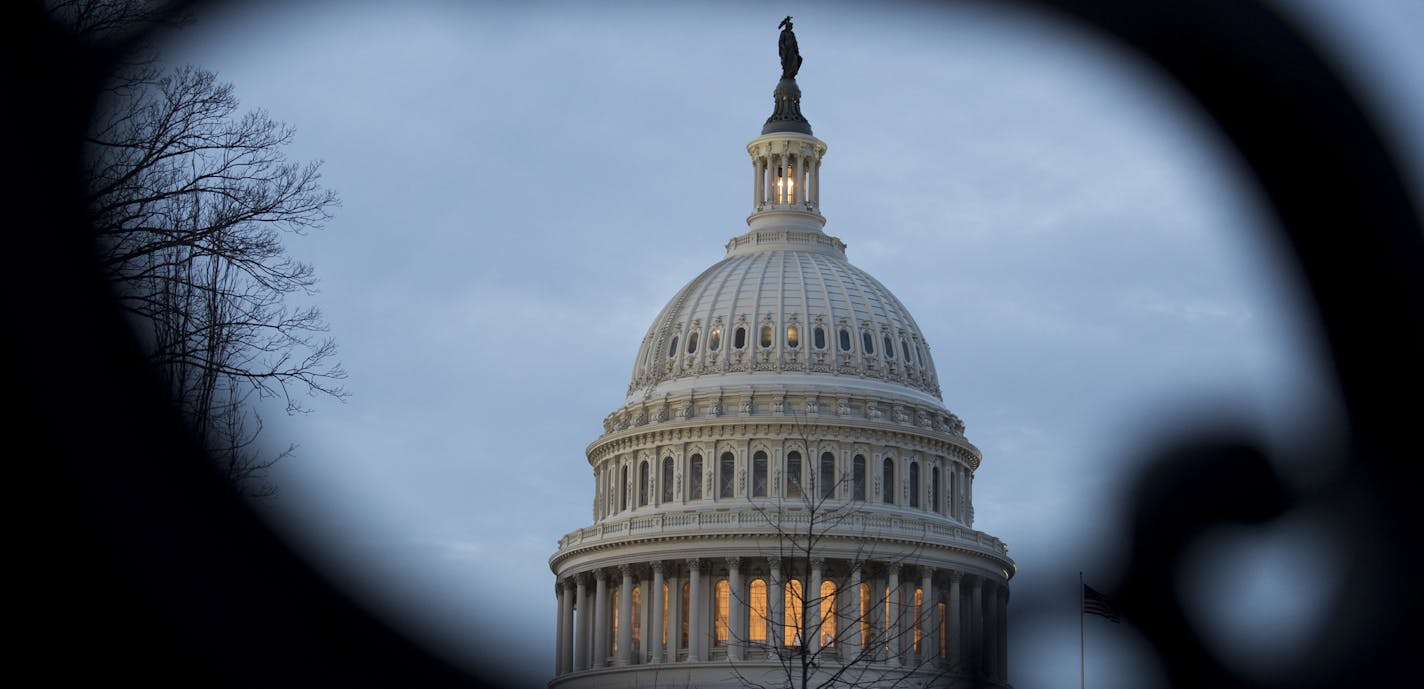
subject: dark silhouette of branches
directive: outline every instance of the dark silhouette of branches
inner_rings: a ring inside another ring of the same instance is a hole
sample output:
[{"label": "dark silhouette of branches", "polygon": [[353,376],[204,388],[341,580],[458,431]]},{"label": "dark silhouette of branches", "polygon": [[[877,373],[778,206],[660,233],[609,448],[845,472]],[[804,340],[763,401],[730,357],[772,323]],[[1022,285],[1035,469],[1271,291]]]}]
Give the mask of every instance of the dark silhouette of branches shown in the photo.
[{"label": "dark silhouette of branches", "polygon": [[86,40],[124,42],[134,49],[111,81],[89,131],[85,169],[98,258],[148,345],[149,357],[175,401],[227,475],[247,493],[262,494],[273,490],[262,475],[295,447],[267,456],[255,441],[263,426],[254,402],[272,397],[282,400],[288,413],[306,411],[302,396],[344,397],[344,371],[335,360],[336,346],[317,307],[292,305],[288,300],[314,295],[317,281],[313,267],[288,255],[282,238],[322,227],[339,201],[334,193],[320,187],[320,162],[295,163],[285,157],[295,130],[259,110],[242,113],[232,87],[207,70],[190,66],[160,70],[152,46],[135,37],[156,26],[183,23],[161,3],[138,0],[71,0],[51,3],[52,14]]}]

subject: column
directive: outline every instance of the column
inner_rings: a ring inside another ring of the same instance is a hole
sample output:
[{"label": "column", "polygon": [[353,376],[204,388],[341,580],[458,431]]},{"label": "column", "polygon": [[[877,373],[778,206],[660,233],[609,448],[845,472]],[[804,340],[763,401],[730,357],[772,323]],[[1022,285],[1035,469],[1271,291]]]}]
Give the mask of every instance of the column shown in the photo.
[{"label": "column", "polygon": [[970,632],[968,636],[969,666],[975,674],[981,674],[983,670],[983,615],[982,578],[975,575],[970,584]]},{"label": "column", "polygon": [[557,603],[556,642],[555,676],[565,674],[564,657],[566,647],[565,630],[568,614],[565,609],[565,603],[568,595],[565,595],[563,582],[556,582],[555,590]]},{"label": "column", "polygon": [[574,605],[575,585],[573,581],[566,579],[563,583],[563,598],[561,606],[560,649],[560,674],[571,672],[573,668],[574,624]]},{"label": "column", "polygon": [[701,603],[701,577],[702,561],[698,559],[692,559],[688,561],[689,581],[689,639],[688,662],[702,661],[705,644]]},{"label": "column", "polygon": [[605,666],[609,650],[609,611],[607,581],[608,576],[606,572],[599,570],[594,573],[596,582],[595,605],[596,609],[594,622],[593,647],[594,651],[591,666],[597,668]]},{"label": "column", "polygon": [[901,567],[900,563],[891,563],[888,568],[887,585],[886,595],[888,616],[887,623],[887,650],[890,662],[898,664],[903,663],[903,637],[900,616],[901,603],[899,585],[899,575]]},{"label": "column", "polygon": [[1002,681],[1007,682],[1007,609],[1009,590],[1007,586],[999,587],[997,624],[996,629],[998,633],[996,646],[997,650],[998,671],[996,676]]},{"label": "column", "polygon": [[761,158],[761,162],[763,171],[763,203],[767,204],[771,204],[775,203],[775,183],[774,156],[769,146]]},{"label": "column", "polygon": [[863,561],[857,560],[851,562],[851,569],[848,586],[850,595],[844,604],[849,613],[841,618],[850,626],[846,629],[838,632],[843,642],[843,658],[857,658],[861,648],[862,600],[860,588],[861,584]]},{"label": "column", "polygon": [[649,564],[653,572],[651,598],[651,628],[645,636],[651,640],[651,663],[661,663],[664,659],[664,650],[663,627],[664,623],[663,566],[662,561],[654,561]]},{"label": "column", "polygon": [[813,193],[812,198],[812,202],[819,210],[819,195],[820,189],[819,174],[821,166],[821,160],[817,158],[812,172],[813,178],[812,187]]},{"label": "column", "polygon": [[960,585],[962,574],[957,571],[950,571],[948,575],[950,584],[948,594],[946,628],[951,637],[945,643],[950,668],[955,671],[960,670],[961,655],[960,648],[963,638],[961,623]]},{"label": "column", "polygon": [[747,616],[746,594],[743,589],[740,568],[743,559],[739,557],[727,558],[729,572],[728,581],[729,585],[728,638],[728,657],[732,660],[742,660],[744,656],[743,650],[745,645],[747,625],[743,624]]},{"label": "column", "polygon": [[937,617],[937,601],[934,594],[933,577],[935,572],[932,568],[921,566],[922,616],[919,622],[921,631],[920,660],[924,661],[935,657],[938,648],[937,635],[938,627],[936,623]]},{"label": "column", "polygon": [[760,167],[760,162],[758,158],[753,155],[752,162],[754,175],[753,184],[753,206],[754,210],[760,205],[761,181],[759,173]]},{"label": "column", "polygon": [[784,605],[785,587],[782,570],[782,561],[780,557],[774,556],[769,558],[770,572],[768,579],[768,633],[771,638],[768,642],[773,649],[779,648],[783,645],[784,633]]},{"label": "column", "polygon": [[576,579],[576,616],[577,628],[574,637],[574,669],[579,671],[588,669],[590,618],[585,576],[579,575]]},{"label": "column", "polygon": [[985,674],[991,678],[997,676],[998,636],[997,599],[997,585],[991,582],[987,585],[984,595],[985,643],[984,658]]},{"label": "column", "polygon": [[627,665],[631,662],[632,626],[632,599],[633,573],[631,564],[623,564],[618,566],[622,577],[622,581],[619,601],[617,639],[617,656],[615,660],[615,665]]},{"label": "column", "polygon": [[808,636],[807,641],[809,652],[814,653],[820,649],[820,627],[821,619],[820,615],[821,603],[820,594],[824,565],[824,558],[811,558],[811,570],[807,589],[804,593],[806,600],[812,604],[807,606],[804,628]]},{"label": "column", "polygon": [[667,589],[667,640],[665,648],[665,656],[668,662],[677,662],[679,651],[683,649],[681,642],[682,607],[681,602],[682,581],[675,568],[672,571],[673,576],[669,576],[666,581]]}]

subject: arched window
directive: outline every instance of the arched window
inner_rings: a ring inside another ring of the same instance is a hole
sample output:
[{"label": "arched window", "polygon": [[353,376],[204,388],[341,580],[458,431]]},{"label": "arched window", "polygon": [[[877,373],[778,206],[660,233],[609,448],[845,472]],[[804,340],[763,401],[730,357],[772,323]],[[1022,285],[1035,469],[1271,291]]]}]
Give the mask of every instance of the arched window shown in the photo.
[{"label": "arched window", "polygon": [[916,587],[914,591],[913,616],[912,620],[913,630],[913,643],[912,648],[914,653],[919,654],[922,646],[922,635],[923,625],[919,623],[923,618],[924,610],[923,589]]},{"label": "arched window", "polygon": [[630,651],[632,655],[636,657],[639,653],[641,648],[641,594],[642,586],[634,586],[631,591],[630,600],[631,604],[630,617],[629,621],[631,628],[631,646]]},{"label": "arched window", "polygon": [[640,463],[638,478],[638,506],[647,506],[649,497],[649,463],[646,461]]},{"label": "arched window", "polygon": [[761,348],[768,348],[772,346],[773,333],[772,328],[769,324],[761,325],[760,331],[759,344]]},{"label": "arched window", "polygon": [[709,334],[709,340],[708,345],[709,351],[719,351],[722,333],[722,329],[720,326],[712,329],[712,330]]},{"label": "arched window", "polygon": [[901,338],[900,342],[903,354],[903,358],[907,364],[911,361],[911,355],[906,339]]},{"label": "arched window", "polygon": [[839,330],[838,338],[839,336],[839,347],[841,351],[851,351],[851,337],[849,331],[844,328]]},{"label": "arched window", "polygon": [[947,644],[948,634],[946,608],[946,603],[941,601],[936,604],[938,636],[938,655],[941,659],[947,657]]},{"label": "arched window", "polygon": [[786,461],[786,486],[784,495],[788,497],[800,497],[802,494],[802,459],[801,454],[797,451],[792,451],[787,454]]},{"label": "arched window", "polygon": [[699,454],[695,454],[691,456],[689,463],[689,500],[701,500],[703,497],[703,457]]},{"label": "arched window", "polygon": [[894,478],[894,464],[892,458],[884,458],[883,467],[882,486],[883,502],[887,504],[894,504],[895,487]]},{"label": "arched window", "polygon": [[661,602],[662,600],[662,627],[660,631],[661,635],[661,643],[666,650],[668,643],[668,630],[670,601],[668,584],[664,583],[662,589]]},{"label": "arched window", "polygon": [[730,498],[734,497],[735,459],[733,453],[727,452],[722,454],[720,458],[719,475],[719,498]]},{"label": "arched window", "polygon": [[715,599],[713,608],[714,616],[714,645],[721,646],[726,645],[729,635],[729,625],[728,621],[730,600],[730,590],[727,578],[717,580],[715,587]]},{"label": "arched window", "polygon": [[862,331],[862,337],[863,353],[867,355],[874,355],[874,342],[870,332],[868,331]]},{"label": "arched window", "polygon": [[734,348],[739,350],[744,348],[746,344],[746,327],[738,327],[734,333]]},{"label": "arched window", "polygon": [[687,342],[687,353],[691,354],[696,352],[699,338],[699,333],[695,330],[691,332],[690,331]]},{"label": "arched window", "polygon": [[767,583],[763,578],[752,579],[750,586],[749,601],[750,614],[749,625],[749,637],[752,643],[759,643],[768,642],[767,633]]},{"label": "arched window", "polygon": [[861,636],[861,643],[863,647],[871,647],[875,640],[872,634],[872,613],[874,606],[871,596],[871,586],[863,581],[860,585],[860,603],[859,620]]},{"label": "arched window", "polygon": [[825,331],[822,327],[818,326],[813,329],[813,345],[817,350],[825,349],[826,345]]},{"label": "arched window", "polygon": [[950,516],[954,516],[958,499],[958,472],[950,470],[949,481],[948,512]]},{"label": "arched window", "polygon": [[786,341],[788,348],[796,349],[799,345],[799,328],[794,324],[788,325],[786,333]]},{"label": "arched window", "polygon": [[611,655],[616,655],[618,651],[617,644],[618,637],[619,613],[619,601],[620,589],[616,588],[612,588],[609,593],[609,650]]},{"label": "arched window", "polygon": [[826,499],[834,497],[836,485],[835,456],[830,452],[823,452],[820,458],[820,463],[818,481],[819,498]]},{"label": "arched window", "polygon": [[799,646],[803,625],[803,604],[805,603],[802,583],[796,579],[791,579],[786,582],[784,598],[785,623],[784,630],[784,646]]},{"label": "arched window", "polygon": [[628,467],[625,465],[621,467],[619,487],[618,496],[619,494],[619,505],[618,510],[621,511],[628,507],[627,493],[628,479]]},{"label": "arched window", "polygon": [[941,512],[940,492],[941,474],[939,467],[932,467],[931,475],[930,492],[930,509],[937,513]]},{"label": "arched window", "polygon": [[768,458],[766,453],[762,451],[757,451],[753,457],[752,497],[767,497],[767,470]]},{"label": "arched window", "polygon": [[911,461],[909,469],[909,506],[913,508],[920,508],[920,495],[919,464]]},{"label": "arched window", "polygon": [[820,644],[824,649],[836,646],[837,631],[836,604],[837,588],[834,582],[828,580],[822,582],[820,590]]},{"label": "arched window", "polygon": [[689,582],[684,582],[682,586],[681,595],[681,611],[679,616],[680,622],[680,644],[678,648],[687,649],[689,646],[690,588]]},{"label": "arched window", "polygon": [[668,358],[674,358],[677,352],[678,338],[677,336],[674,336],[671,341],[669,347],[668,354]]},{"label": "arched window", "polygon": [[674,461],[672,457],[668,456],[663,460],[662,473],[662,502],[672,502],[674,497]]},{"label": "arched window", "polygon": [[851,476],[852,486],[852,500],[864,501],[866,498],[866,461],[864,456],[858,454],[854,456]]},{"label": "arched window", "polygon": [[891,339],[888,334],[883,334],[883,341],[885,356],[889,359],[895,359],[895,353]]}]

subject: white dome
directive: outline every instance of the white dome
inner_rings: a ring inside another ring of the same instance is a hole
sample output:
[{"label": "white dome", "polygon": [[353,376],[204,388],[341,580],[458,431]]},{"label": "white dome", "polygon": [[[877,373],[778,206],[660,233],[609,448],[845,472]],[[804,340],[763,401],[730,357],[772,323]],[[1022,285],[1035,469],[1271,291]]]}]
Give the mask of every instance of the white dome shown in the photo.
[{"label": "white dome", "polygon": [[675,388],[735,385],[774,371],[782,382],[791,374],[805,384],[855,385],[857,378],[885,391],[895,388],[914,398],[940,400],[935,369],[921,331],[903,304],[881,282],[847,262],[842,241],[818,231],[754,230],[729,241],[727,256],[685,285],[661,311],[643,339],[634,368],[628,395],[653,396]]}]

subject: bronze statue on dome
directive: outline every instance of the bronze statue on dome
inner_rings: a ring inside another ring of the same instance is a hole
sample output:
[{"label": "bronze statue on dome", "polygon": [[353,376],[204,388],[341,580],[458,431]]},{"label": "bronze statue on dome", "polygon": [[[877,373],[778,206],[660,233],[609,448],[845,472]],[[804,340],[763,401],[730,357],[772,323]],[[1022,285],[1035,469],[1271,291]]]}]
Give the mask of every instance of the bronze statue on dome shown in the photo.
[{"label": "bronze statue on dome", "polygon": [[778,46],[780,58],[783,70],[782,79],[794,79],[802,62],[799,52],[795,35],[793,31],[792,17],[788,15],[779,25],[782,30],[779,37]]}]

